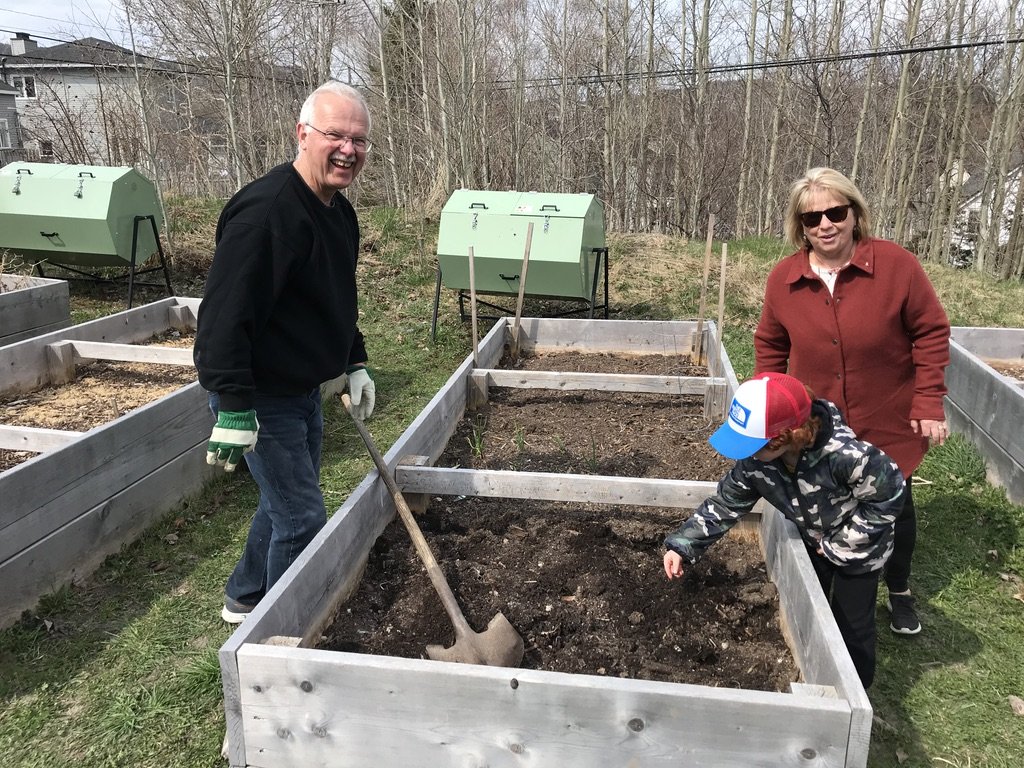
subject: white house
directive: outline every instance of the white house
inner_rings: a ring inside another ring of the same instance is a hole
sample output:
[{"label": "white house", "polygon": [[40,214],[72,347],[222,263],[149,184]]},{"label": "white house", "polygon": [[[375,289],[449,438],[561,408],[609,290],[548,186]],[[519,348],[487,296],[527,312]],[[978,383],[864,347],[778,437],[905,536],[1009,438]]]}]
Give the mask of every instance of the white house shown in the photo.
[{"label": "white house", "polygon": [[18,91],[12,86],[0,80],[0,166],[21,159],[22,146],[20,129],[16,105],[16,98]]},{"label": "white house", "polygon": [[168,85],[177,71],[176,65],[158,61],[97,38],[88,38],[43,48],[26,33],[18,33],[10,41],[10,52],[2,57],[2,78],[15,92],[25,150],[36,159],[95,165],[134,165],[144,157],[145,128],[143,118],[143,103],[155,93],[162,99],[171,98],[172,88],[153,88],[154,82]]},{"label": "white house", "polygon": [[[974,252],[979,233],[983,199],[983,174],[979,173],[974,176],[964,171],[961,189],[962,200],[951,229],[950,242],[954,249],[951,257],[955,263],[969,261]],[[1018,159],[1004,179],[1004,195],[1001,215],[993,216],[991,221],[998,222],[998,234],[994,241],[1000,246],[1004,246],[1009,242],[1018,196],[1021,192],[1021,182],[1024,175],[1024,165]]]}]

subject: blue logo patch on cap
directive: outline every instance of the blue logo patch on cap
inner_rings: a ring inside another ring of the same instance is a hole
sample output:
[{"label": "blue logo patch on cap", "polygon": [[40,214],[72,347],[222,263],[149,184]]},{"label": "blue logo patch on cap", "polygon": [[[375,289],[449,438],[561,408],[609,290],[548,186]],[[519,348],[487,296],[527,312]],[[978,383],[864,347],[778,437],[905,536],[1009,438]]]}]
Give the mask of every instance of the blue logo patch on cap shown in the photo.
[{"label": "blue logo patch on cap", "polygon": [[729,419],[734,422],[742,428],[746,428],[748,422],[751,414],[751,410],[746,408],[740,403],[734,399],[730,408]]}]

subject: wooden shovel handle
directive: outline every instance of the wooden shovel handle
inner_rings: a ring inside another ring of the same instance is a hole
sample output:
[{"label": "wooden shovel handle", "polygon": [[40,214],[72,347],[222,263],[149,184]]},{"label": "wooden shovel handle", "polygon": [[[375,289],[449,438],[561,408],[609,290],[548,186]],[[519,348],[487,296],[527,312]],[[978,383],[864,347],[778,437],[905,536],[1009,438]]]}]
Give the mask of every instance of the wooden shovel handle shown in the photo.
[{"label": "wooden shovel handle", "polygon": [[416,521],[396,482],[363,422],[351,413],[351,400],[346,392],[340,396],[346,411],[350,414],[355,425],[382,478],[391,494],[403,522],[413,542],[418,555],[424,564],[432,584],[453,624],[457,639],[468,635],[471,631],[458,603]]}]

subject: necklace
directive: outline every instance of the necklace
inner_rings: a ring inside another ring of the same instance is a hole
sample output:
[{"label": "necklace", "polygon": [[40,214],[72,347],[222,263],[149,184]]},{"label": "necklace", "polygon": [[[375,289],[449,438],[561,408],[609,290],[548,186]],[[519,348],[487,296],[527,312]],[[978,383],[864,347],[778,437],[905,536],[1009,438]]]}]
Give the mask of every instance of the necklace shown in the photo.
[{"label": "necklace", "polygon": [[819,262],[818,258],[815,256],[812,262],[812,267],[820,274],[826,274],[829,276],[834,277],[851,263],[852,257],[836,267],[828,267],[823,264],[814,262]]}]

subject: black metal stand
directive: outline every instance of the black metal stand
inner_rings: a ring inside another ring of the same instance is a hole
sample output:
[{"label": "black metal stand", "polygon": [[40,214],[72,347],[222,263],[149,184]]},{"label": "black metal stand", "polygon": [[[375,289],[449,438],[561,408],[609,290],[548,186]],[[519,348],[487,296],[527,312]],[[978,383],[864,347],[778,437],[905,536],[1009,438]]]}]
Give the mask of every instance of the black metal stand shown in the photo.
[{"label": "black metal stand", "polygon": [[[526,294],[533,298],[563,301],[581,302],[586,305],[579,308],[543,315],[551,318],[571,316],[586,312],[589,319],[593,319],[596,310],[603,310],[603,319],[609,319],[609,280],[608,247],[591,249],[597,256],[595,263],[589,299],[539,294]],[[505,316],[514,315],[516,307],[511,308],[483,300],[478,292],[476,299],[477,306],[494,310],[497,314],[477,314],[478,319],[495,320]],[[431,338],[435,340],[442,280],[440,266],[436,270],[435,292],[431,326]],[[468,291],[460,288],[458,293],[460,320],[464,321],[471,317],[471,305],[468,311],[466,305],[472,299]],[[602,271],[603,273],[603,303],[597,304],[597,293]],[[489,296],[498,294],[483,294]]]},{"label": "black metal stand", "polygon": [[[160,283],[148,282],[136,282],[137,276],[162,270],[168,297],[173,295],[170,272],[153,215],[134,216],[131,257],[129,268],[122,274],[112,277],[104,277],[95,273],[84,271],[56,261],[48,262],[64,270],[82,276],[78,278],[66,278],[101,283],[115,283],[127,279],[128,291],[127,308],[132,309],[135,286],[159,287]],[[140,222],[150,221],[159,256],[159,265],[137,270],[137,254]],[[39,277],[46,277],[42,268],[42,263],[38,262],[35,267]]]}]

